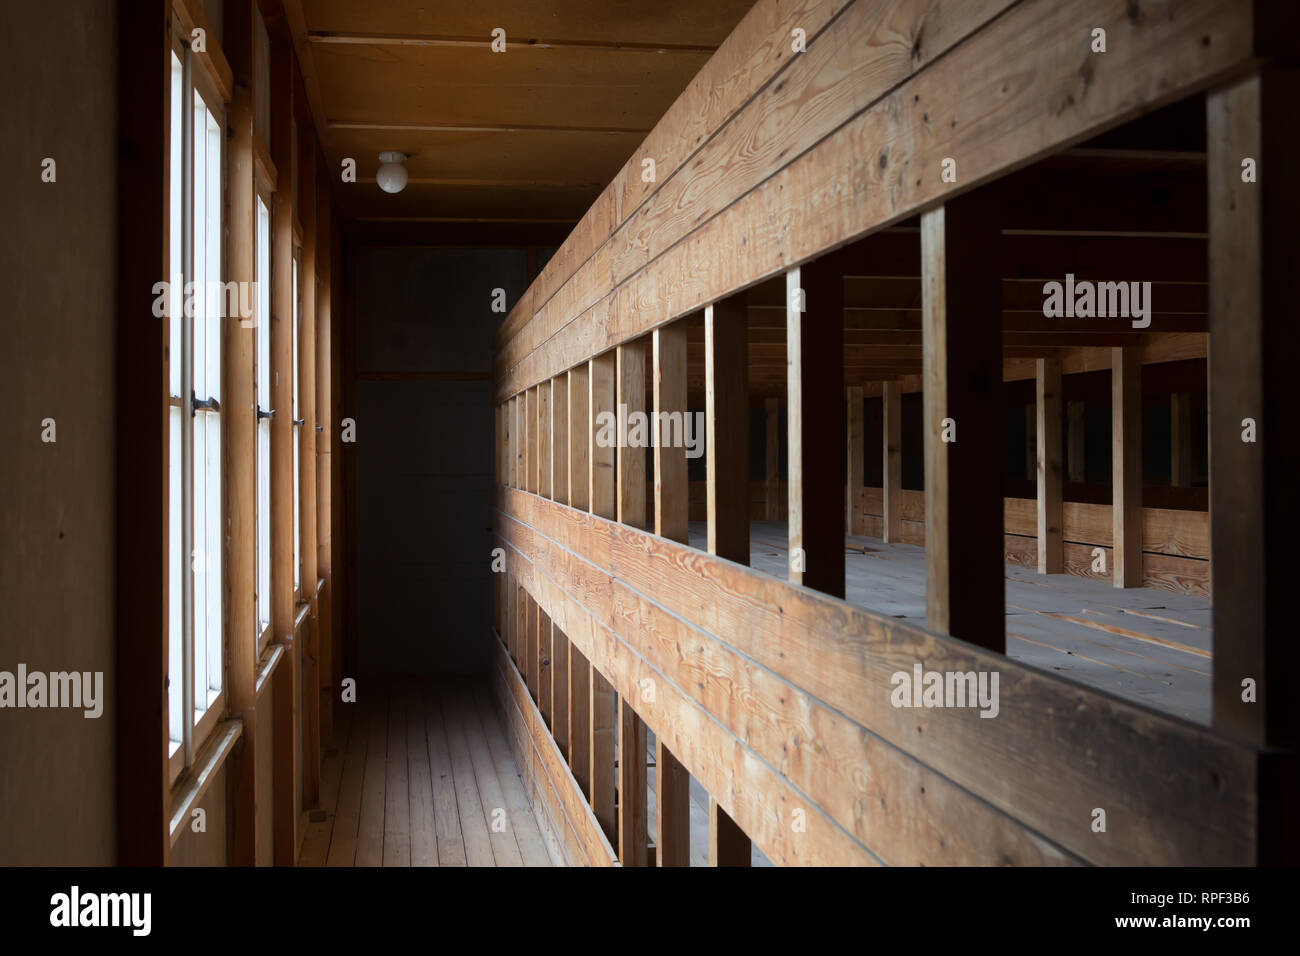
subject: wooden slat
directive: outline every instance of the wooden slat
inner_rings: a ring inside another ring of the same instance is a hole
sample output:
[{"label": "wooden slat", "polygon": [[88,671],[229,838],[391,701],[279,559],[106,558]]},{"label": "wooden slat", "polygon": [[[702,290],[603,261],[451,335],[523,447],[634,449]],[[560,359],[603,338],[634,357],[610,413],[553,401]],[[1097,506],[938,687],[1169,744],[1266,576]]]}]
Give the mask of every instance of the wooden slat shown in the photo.
[{"label": "wooden slat", "polygon": [[490,703],[488,689],[476,688],[475,697],[479,717],[490,756],[494,764],[509,815],[510,825],[517,842],[523,867],[543,867],[553,865],[545,839],[539,830],[537,819],[530,808],[519,770],[496,713]]},{"label": "wooden slat", "polygon": [[569,702],[568,685],[569,675],[568,650],[569,642],[561,630],[552,623],[552,628],[551,699],[551,727],[553,736],[562,755],[567,759],[569,752]]},{"label": "wooden slat", "polygon": [[[1003,657],[779,581],[680,545],[505,491],[498,498],[498,510],[544,532],[550,540],[527,548],[560,583],[543,586],[558,621],[568,595],[580,594],[595,616],[631,639],[642,632],[631,622],[648,613],[655,633],[675,620],[694,620],[699,632],[726,636],[727,647],[934,770],[926,790],[952,783],[1084,859],[1100,862],[1247,860],[1253,852],[1255,756],[1251,751],[1209,731],[1077,685]],[[985,721],[963,708],[893,708],[891,675],[923,660],[928,670],[1000,672],[1003,695],[998,719]],[[697,741],[714,718],[694,716],[661,673],[630,661],[629,682],[648,675],[657,679],[659,703],[642,716],[710,791],[721,798],[729,785],[726,777],[706,778]],[[732,814],[775,863],[786,854],[814,853],[818,843],[807,835],[821,825],[810,811],[807,833],[793,838],[773,806],[743,817],[737,803]],[[561,621],[574,646],[597,655],[596,664],[624,651],[577,629],[582,619]],[[1104,836],[1090,831],[1090,812],[1096,806],[1128,806]],[[939,822],[933,847],[938,854],[962,828]],[[1041,844],[1027,843],[1004,842],[1019,859],[1044,852]],[[730,749],[723,767],[758,769]],[[765,707],[801,706],[797,699],[771,694]],[[988,754],[1033,754],[1032,763],[991,759]],[[737,800],[762,800],[766,791],[744,786]],[[503,524],[509,538],[527,533],[519,522]],[[511,554],[512,573],[531,574]],[[783,793],[779,775],[762,784]],[[972,858],[987,858],[988,846],[971,849]],[[656,660],[661,668],[676,657],[670,650]],[[776,757],[794,771],[804,766],[786,757]],[[901,780],[882,770],[880,780]],[[901,795],[889,805],[909,804]]]},{"label": "wooden slat", "polygon": [[779,400],[773,397],[764,399],[765,437],[765,504],[764,517],[770,521],[779,520],[781,512],[779,497],[781,492],[779,469],[780,437],[779,436],[780,416]]},{"label": "wooden slat", "polygon": [[924,366],[925,522],[927,623],[930,628],[999,652],[1005,648],[1003,562],[1001,544],[1001,470],[988,465],[1002,460],[1004,414],[1000,371],[1000,291],[996,272],[997,246],[1000,236],[998,206],[977,196],[958,198],[922,215],[925,343]]},{"label": "wooden slat", "polygon": [[438,866],[436,824],[424,700],[421,689],[417,684],[403,686],[406,727],[404,737],[406,744],[410,865],[418,867]]},{"label": "wooden slat", "polygon": [[1058,358],[1037,359],[1036,401],[1035,408],[1036,445],[1038,571],[1044,574],[1062,572],[1062,538],[1063,526],[1061,446],[1061,366]]},{"label": "wooden slat", "polygon": [[647,752],[646,726],[627,700],[620,697],[619,705],[618,760],[619,773],[618,780],[619,819],[618,840],[619,859],[624,866],[647,866],[648,834],[648,786],[646,760]]},{"label": "wooden slat", "polygon": [[569,463],[568,424],[569,420],[568,405],[568,382],[567,375],[562,375],[550,381],[551,397],[551,421],[549,430],[551,439],[550,461],[551,465],[550,488],[550,496],[553,500],[563,503],[569,503]]},{"label": "wooden slat", "polygon": [[791,270],[787,275],[788,463],[788,519],[791,581],[841,598],[845,592],[844,540],[846,527],[844,508],[838,506],[846,467],[843,374],[843,338],[842,325],[843,281],[838,258],[834,257]]},{"label": "wooden slat", "polygon": [[569,424],[567,430],[568,438],[568,473],[570,477],[568,503],[573,507],[586,511],[589,506],[590,479],[589,472],[590,437],[589,398],[589,368],[585,363],[567,371]]},{"label": "wooden slat", "polygon": [[383,824],[383,866],[388,867],[411,866],[410,801],[407,734],[409,702],[405,695],[403,684],[394,684],[391,689],[387,703],[389,708],[385,794]]},{"label": "wooden slat", "polygon": [[721,807],[716,800],[711,797],[709,803],[709,865],[730,867],[743,866],[750,866],[752,854],[751,841]]},{"label": "wooden slat", "polygon": [[1112,562],[1113,582],[1116,587],[1140,587],[1143,581],[1142,564],[1142,524],[1141,385],[1141,365],[1131,349],[1115,348],[1112,352],[1112,433],[1111,437],[1112,481]]},{"label": "wooden slat", "polygon": [[[647,528],[646,491],[646,449],[644,444],[630,440],[632,423],[634,418],[644,418],[646,389],[646,359],[644,342],[633,342],[616,348],[616,404],[618,415],[617,465],[617,517],[620,522],[638,528]],[[646,434],[643,440],[648,441],[650,436]]]},{"label": "wooden slat", "polygon": [[551,455],[552,451],[551,430],[551,384],[549,380],[538,385],[535,390],[536,404],[537,455],[536,470],[536,492],[545,497],[551,497]]},{"label": "wooden slat", "polygon": [[656,793],[657,803],[656,826],[656,865],[663,867],[690,866],[690,775],[663,742],[656,738],[655,746],[656,760]]},{"label": "wooden slat", "polygon": [[[1300,470],[1300,456],[1287,426],[1296,412],[1299,353],[1290,304],[1297,240],[1288,211],[1296,208],[1297,184],[1280,168],[1295,151],[1300,133],[1284,107],[1300,86],[1296,70],[1271,65],[1207,96],[1207,129],[1210,200],[1210,323],[1213,352],[1210,364],[1210,481],[1214,586],[1214,724],[1256,743],[1294,748],[1300,743],[1300,702],[1285,683],[1298,670],[1290,567],[1300,516],[1292,479]],[[1282,841],[1261,838],[1261,858],[1283,857]],[[1256,161],[1256,182],[1243,182],[1243,159]],[[1284,856],[1294,861],[1297,852],[1295,830],[1290,828]],[[1255,702],[1247,702],[1243,683],[1248,677],[1256,682]],[[1246,441],[1247,418],[1254,421],[1255,441]],[[1269,832],[1280,836],[1279,820],[1269,817]],[[1284,799],[1268,806],[1283,813]]]},{"label": "wooden slat", "polygon": [[590,803],[594,814],[606,836],[613,843],[618,841],[615,799],[616,784],[615,769],[616,700],[615,690],[601,672],[593,666],[590,671],[590,715],[588,752],[590,759],[588,778],[590,789]]},{"label": "wooden slat", "polygon": [[707,547],[710,553],[744,564],[749,564],[748,508],[743,496],[735,491],[748,485],[748,433],[747,372],[745,347],[746,319],[743,295],[706,306],[704,313],[706,352],[706,395],[705,399],[707,499]]},{"label": "wooden slat", "polygon": [[617,515],[616,449],[611,443],[601,444],[600,423],[608,420],[609,415],[617,416],[615,380],[616,376],[616,355],[612,351],[593,357],[588,364],[588,386],[589,486],[588,497],[591,513],[612,519]]},{"label": "wooden slat", "polygon": [[381,694],[379,684],[367,682],[359,694],[375,694],[374,700],[367,700],[365,711],[367,718],[367,732],[362,789],[355,858],[355,866],[381,866],[383,861],[384,825],[386,778],[388,709]]},{"label": "wooden slat", "polygon": [[551,671],[553,630],[551,620],[544,610],[538,607],[537,640],[535,670],[537,675],[536,682],[536,695],[539,710],[548,728],[552,722],[552,707],[551,694],[552,688]]},{"label": "wooden slat", "polygon": [[[652,371],[654,427],[654,531],[658,535],[682,542],[688,542],[689,497],[685,440],[690,423],[690,414],[687,403],[686,372],[687,339],[685,327],[681,322],[655,330],[653,334],[653,367]],[[670,417],[680,415],[681,433],[673,436]]]},{"label": "wooden slat", "polygon": [[485,809],[476,778],[467,733],[465,715],[456,702],[454,689],[445,684],[435,688],[431,701],[441,707],[454,784],[460,831],[463,839],[467,866],[496,866],[492,839],[487,822],[491,807]]},{"label": "wooden slat", "polygon": [[421,701],[425,724],[433,802],[435,834],[439,867],[467,866],[467,855],[465,842],[460,825],[455,775],[448,738],[448,732],[439,697],[435,687],[427,684],[422,690]]},{"label": "wooden slat", "polygon": [[846,390],[847,412],[847,443],[846,447],[847,463],[845,526],[848,534],[865,534],[865,516],[862,512],[860,489],[864,487],[865,445],[863,392],[861,386],[849,386]]},{"label": "wooden slat", "polygon": [[568,722],[570,730],[570,747],[568,762],[577,784],[586,799],[590,802],[591,738],[590,733],[591,721],[591,673],[589,661],[571,642],[569,647],[568,706]]},{"label": "wooden slat", "polygon": [[882,506],[883,526],[881,537],[888,543],[902,541],[902,481],[901,414],[902,398],[901,387],[897,381],[882,382]]}]

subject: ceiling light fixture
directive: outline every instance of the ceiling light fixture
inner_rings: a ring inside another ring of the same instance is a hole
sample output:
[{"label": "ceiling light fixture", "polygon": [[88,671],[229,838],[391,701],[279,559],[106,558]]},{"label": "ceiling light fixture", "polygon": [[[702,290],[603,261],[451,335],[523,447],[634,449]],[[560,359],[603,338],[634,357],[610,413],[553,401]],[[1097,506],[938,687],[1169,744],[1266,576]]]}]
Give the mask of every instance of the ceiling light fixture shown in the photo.
[{"label": "ceiling light fixture", "polygon": [[405,154],[395,151],[387,151],[381,153],[379,157],[381,164],[376,175],[376,181],[380,188],[386,192],[392,194],[401,192],[408,183],[408,174],[403,162],[407,158]]}]

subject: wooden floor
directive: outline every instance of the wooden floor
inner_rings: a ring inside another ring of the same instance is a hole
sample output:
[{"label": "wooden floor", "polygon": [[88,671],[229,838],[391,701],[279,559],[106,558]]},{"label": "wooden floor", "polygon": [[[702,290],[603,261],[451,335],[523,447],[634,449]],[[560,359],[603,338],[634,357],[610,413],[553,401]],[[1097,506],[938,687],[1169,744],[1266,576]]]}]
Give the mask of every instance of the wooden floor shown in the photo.
[{"label": "wooden floor", "polygon": [[[1081,683],[1208,726],[1211,718],[1211,608],[1209,600],[1152,588],[1117,589],[1107,582],[1068,574],[1042,575],[1029,568],[1006,564],[1007,656],[1055,672]],[[887,544],[876,538],[853,536],[846,539],[846,596],[849,603],[925,626],[925,549],[907,544]],[[783,578],[787,576],[787,529],[784,523],[751,521],[751,566]],[[705,548],[704,523],[691,523],[691,546]]]},{"label": "wooden floor", "polygon": [[538,826],[485,679],[466,678],[360,682],[358,703],[338,707],[334,749],[322,758],[322,808],[324,819],[309,823],[298,863],[305,866],[553,866],[558,858]]}]

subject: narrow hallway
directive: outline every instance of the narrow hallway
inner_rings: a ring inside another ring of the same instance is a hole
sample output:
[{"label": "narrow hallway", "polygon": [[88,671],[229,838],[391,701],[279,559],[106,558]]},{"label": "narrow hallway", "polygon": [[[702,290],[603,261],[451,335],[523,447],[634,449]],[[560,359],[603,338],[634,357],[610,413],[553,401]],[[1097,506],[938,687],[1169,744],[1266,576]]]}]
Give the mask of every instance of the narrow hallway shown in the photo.
[{"label": "narrow hallway", "polygon": [[556,863],[530,804],[485,680],[470,677],[372,680],[360,684],[358,703],[339,707],[333,749],[326,748],[322,758],[322,808],[307,826],[298,865],[309,866],[552,866]]}]

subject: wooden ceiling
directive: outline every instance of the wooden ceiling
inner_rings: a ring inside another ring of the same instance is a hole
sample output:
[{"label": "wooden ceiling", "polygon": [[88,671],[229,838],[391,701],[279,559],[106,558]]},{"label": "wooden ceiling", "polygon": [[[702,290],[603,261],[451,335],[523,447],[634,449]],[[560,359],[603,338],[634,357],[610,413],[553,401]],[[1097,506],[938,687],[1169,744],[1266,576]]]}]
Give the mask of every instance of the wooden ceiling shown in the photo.
[{"label": "wooden ceiling", "polygon": [[[608,0],[399,0],[283,0],[324,153],[335,171],[347,156],[357,160],[357,183],[336,185],[344,218],[365,222],[426,222],[575,223],[752,4],[752,0],[641,0],[615,3]],[[380,151],[406,152],[409,184],[401,194],[387,195],[374,183]],[[494,53],[489,46],[494,28],[506,30],[506,53]]]}]

